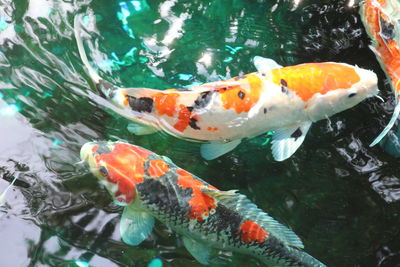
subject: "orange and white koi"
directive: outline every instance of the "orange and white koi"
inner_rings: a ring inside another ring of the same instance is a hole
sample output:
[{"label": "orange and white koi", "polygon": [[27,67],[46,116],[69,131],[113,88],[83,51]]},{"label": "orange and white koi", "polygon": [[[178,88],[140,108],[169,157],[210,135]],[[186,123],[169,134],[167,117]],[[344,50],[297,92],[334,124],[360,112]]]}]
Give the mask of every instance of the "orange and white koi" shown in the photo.
[{"label": "orange and white koi", "polygon": [[364,0],[360,6],[360,14],[365,28],[372,41],[370,48],[375,54],[382,68],[391,82],[391,87],[395,94],[396,107],[395,108],[391,119],[379,136],[372,142],[370,146],[373,146],[381,141],[393,126],[400,114],[400,103],[399,99],[400,85],[400,2],[397,0]]},{"label": "orange and white koi", "polygon": [[254,256],[271,266],[316,266],[321,267],[325,265],[303,251],[303,244],[296,234],[261,210],[243,195],[233,190],[229,191],[221,191],[192,174],[177,166],[169,159],[137,146],[119,142],[91,142],[85,144],[81,149],[81,159],[88,164],[93,174],[102,181],[118,205],[125,206],[120,224],[120,231],[123,241],[131,245],[138,245],[151,234],[154,224],[154,217],[182,236],[184,247],[202,264],[208,264],[212,259],[212,249],[220,249],[233,251]]},{"label": "orange and white koi", "polygon": [[75,24],[75,33],[81,58],[98,90],[114,104],[125,111],[120,113],[138,124],[131,125],[130,130],[137,134],[146,134],[160,130],[183,139],[206,143],[201,146],[201,155],[207,159],[214,159],[234,149],[245,138],[251,138],[270,131],[275,131],[272,143],[272,150],[275,160],[282,161],[291,156],[302,143],[312,123],[352,107],[366,98],[377,94],[377,76],[371,71],[347,64],[330,62],[322,63],[310,63],[293,66],[283,67],[272,60],[259,57],[254,57],[254,63],[258,71],[223,81],[213,82],[180,90],[172,89],[162,91],[145,88],[118,88],[101,79],[89,64],[79,33],[77,18]]}]

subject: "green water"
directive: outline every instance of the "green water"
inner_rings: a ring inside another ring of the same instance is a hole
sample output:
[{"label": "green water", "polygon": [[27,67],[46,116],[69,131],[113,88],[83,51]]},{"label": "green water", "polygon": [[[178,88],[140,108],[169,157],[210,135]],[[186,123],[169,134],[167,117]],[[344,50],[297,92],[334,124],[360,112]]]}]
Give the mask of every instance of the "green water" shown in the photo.
[{"label": "green water", "polygon": [[[150,1],[0,0],[0,173],[4,180],[0,180],[1,190],[17,175],[18,180],[7,196],[0,220],[0,266],[146,266],[159,257],[165,266],[200,266],[188,253],[177,236],[158,222],[152,236],[138,247],[130,247],[121,242],[118,232],[118,225],[121,209],[112,204],[108,194],[84,166],[78,164],[81,144],[93,140],[122,140],[139,145],[171,158],[177,164],[223,190],[237,189],[278,220],[292,228],[304,241],[306,251],[329,266],[394,266],[400,263],[399,216],[400,182],[396,160],[377,147],[369,148],[369,144],[388,120],[392,110],[390,90],[374,57],[367,47],[368,41],[355,7],[348,7],[349,1],[302,0],[296,8],[294,1],[280,0]],[[274,162],[265,136],[248,140],[232,152],[216,160],[207,162],[200,157],[198,144],[185,142],[166,135],[133,136],[126,131],[128,121],[109,111],[95,95],[92,86],[79,58],[73,36],[72,25],[75,14],[88,14],[84,19],[88,33],[85,37],[89,56],[104,78],[120,86],[131,87],[171,88],[212,81],[255,71],[250,59],[257,55],[272,58],[282,65],[323,61],[340,61],[375,70],[379,75],[381,93],[388,102],[383,104],[377,99],[369,99],[352,109],[315,124],[297,154],[283,162]],[[258,261],[249,257],[224,253],[219,257],[230,266],[261,266]]]}]

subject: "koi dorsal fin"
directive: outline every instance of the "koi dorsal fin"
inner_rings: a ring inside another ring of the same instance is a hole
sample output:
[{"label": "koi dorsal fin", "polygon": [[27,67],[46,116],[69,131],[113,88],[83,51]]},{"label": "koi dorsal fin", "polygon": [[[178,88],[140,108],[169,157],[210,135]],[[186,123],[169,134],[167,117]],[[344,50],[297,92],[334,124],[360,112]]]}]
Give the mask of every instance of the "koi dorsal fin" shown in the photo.
[{"label": "koi dorsal fin", "polygon": [[275,62],[273,59],[261,57],[262,56],[256,56],[253,58],[253,62],[258,72],[266,72],[272,69],[278,68],[282,68],[282,66]]},{"label": "koi dorsal fin", "polygon": [[267,214],[267,213],[260,209],[245,196],[239,193],[235,190],[223,191],[216,191],[211,189],[205,188],[201,188],[202,192],[217,200],[219,202],[225,206],[237,212],[246,219],[254,221],[267,231],[271,233],[282,242],[286,245],[293,247],[300,248],[304,248],[303,244],[299,237],[291,230],[274,219]]}]

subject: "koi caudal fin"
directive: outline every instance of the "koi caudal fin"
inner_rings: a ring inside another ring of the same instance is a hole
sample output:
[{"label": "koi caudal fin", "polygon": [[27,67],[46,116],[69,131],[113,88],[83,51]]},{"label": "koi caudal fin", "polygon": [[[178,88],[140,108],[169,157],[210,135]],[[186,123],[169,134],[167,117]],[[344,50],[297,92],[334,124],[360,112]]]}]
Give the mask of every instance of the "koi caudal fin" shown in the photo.
[{"label": "koi caudal fin", "polygon": [[97,84],[102,80],[101,78],[97,73],[91,66],[88,60],[83,44],[83,42],[80,35],[81,27],[80,17],[78,14],[74,19],[74,33],[77,44],[80,57],[83,63],[87,69],[89,73],[90,78],[92,79],[95,84]]},{"label": "koi caudal fin", "polygon": [[370,147],[374,146],[382,140],[390,130],[391,129],[398,118],[400,113],[400,101],[397,100],[397,103],[392,116],[391,119],[387,125],[379,135],[379,136],[375,138],[375,139],[370,145]]},{"label": "koi caudal fin", "polygon": [[88,73],[91,79],[100,93],[101,94],[107,98],[110,98],[111,95],[113,95],[113,91],[118,88],[103,80],[93,68],[90,64],[85,51],[82,39],[80,35],[81,31],[81,26],[80,17],[78,14],[74,19],[74,33],[77,44],[79,55],[84,65],[88,71]]}]

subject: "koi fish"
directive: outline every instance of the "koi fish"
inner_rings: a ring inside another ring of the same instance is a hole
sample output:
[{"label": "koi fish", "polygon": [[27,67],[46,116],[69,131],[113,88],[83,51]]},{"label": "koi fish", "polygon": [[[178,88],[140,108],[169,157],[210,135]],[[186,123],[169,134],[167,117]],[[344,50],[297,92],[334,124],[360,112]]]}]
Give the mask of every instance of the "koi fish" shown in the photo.
[{"label": "koi fish", "polygon": [[270,131],[275,131],[272,142],[272,153],[275,160],[280,161],[287,159],[300,147],[312,123],[326,118],[356,105],[366,98],[377,94],[377,77],[374,72],[346,64],[330,62],[322,63],[310,63],[293,66],[283,67],[271,59],[255,56],[254,63],[258,71],[226,80],[208,83],[183,89],[158,90],[146,88],[119,88],[103,80],[90,65],[80,37],[77,17],[76,16],[74,29],[80,56],[98,90],[122,111],[122,115],[135,122],[130,127],[130,131],[136,134],[147,134],[161,130],[169,134],[186,140],[203,143],[200,150],[202,156],[210,161],[232,150],[240,144],[242,139],[255,137]]},{"label": "koi fish", "polygon": [[373,146],[380,142],[393,126],[399,116],[400,112],[399,92],[400,90],[400,9],[400,2],[397,0],[364,0],[360,6],[360,15],[365,28],[372,41],[370,48],[375,54],[382,68],[391,82],[391,87],[395,94],[396,105],[391,119],[379,136],[372,142],[370,146]]},{"label": "koi fish", "polygon": [[212,249],[224,249],[255,256],[265,263],[275,266],[326,266],[302,250],[304,246],[296,234],[275,220],[255,205],[245,196],[234,191],[221,191],[196,176],[177,166],[168,158],[156,154],[138,146],[120,142],[90,142],[82,146],[80,154],[81,159],[89,165],[91,171],[105,186],[113,197],[115,203],[124,207],[120,225],[120,231],[123,241],[131,245],[138,245],[151,234],[155,217],[174,231],[182,236],[183,244],[196,260],[203,264],[210,263]]}]

